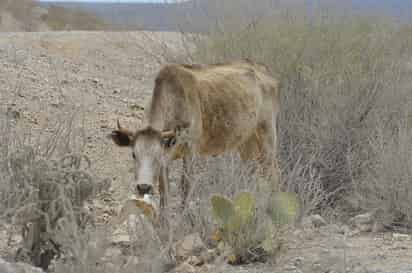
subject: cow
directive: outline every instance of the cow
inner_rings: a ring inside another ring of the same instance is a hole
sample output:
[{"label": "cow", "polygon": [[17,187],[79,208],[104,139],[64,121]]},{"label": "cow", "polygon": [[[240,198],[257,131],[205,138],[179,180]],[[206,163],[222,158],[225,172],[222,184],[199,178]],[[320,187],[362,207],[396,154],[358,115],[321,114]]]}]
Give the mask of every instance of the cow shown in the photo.
[{"label": "cow", "polygon": [[[118,146],[131,148],[134,161],[136,192],[141,196],[154,193],[154,184],[159,183],[160,207],[167,205],[168,184],[167,166],[172,160],[183,159],[184,171],[192,155],[215,156],[231,151],[238,151],[242,160],[257,160],[269,176],[276,180],[278,176],[276,160],[276,121],[280,106],[279,97],[279,82],[269,75],[268,69],[262,65],[245,60],[235,62],[206,65],[168,64],[161,68],[156,77],[152,97],[145,111],[144,126],[137,130],[130,130],[122,127],[118,121],[117,128],[109,136]],[[184,206],[190,189],[190,183],[183,174],[180,183],[182,206]]]}]

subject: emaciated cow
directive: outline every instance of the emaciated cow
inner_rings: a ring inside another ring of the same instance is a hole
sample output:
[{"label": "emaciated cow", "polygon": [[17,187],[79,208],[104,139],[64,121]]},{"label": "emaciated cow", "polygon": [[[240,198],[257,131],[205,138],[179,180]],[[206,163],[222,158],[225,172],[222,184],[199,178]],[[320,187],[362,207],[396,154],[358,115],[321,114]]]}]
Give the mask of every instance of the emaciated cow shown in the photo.
[{"label": "emaciated cow", "polygon": [[[118,128],[110,136],[117,145],[131,148],[134,160],[137,193],[141,195],[153,193],[155,183],[159,183],[160,206],[164,207],[167,201],[168,185],[167,165],[172,160],[182,158],[185,167],[191,155],[197,154],[202,156],[217,155],[230,151],[237,150],[243,160],[258,160],[264,168],[274,175],[272,179],[277,179],[276,150],[276,121],[279,110],[279,86],[278,81],[271,77],[265,67],[246,60],[232,63],[208,65],[186,65],[172,64],[164,66],[157,75],[151,101],[146,109],[145,126],[137,131],[132,131],[121,127],[118,121]],[[183,205],[186,200],[190,185],[186,178],[182,175],[181,188]]]}]

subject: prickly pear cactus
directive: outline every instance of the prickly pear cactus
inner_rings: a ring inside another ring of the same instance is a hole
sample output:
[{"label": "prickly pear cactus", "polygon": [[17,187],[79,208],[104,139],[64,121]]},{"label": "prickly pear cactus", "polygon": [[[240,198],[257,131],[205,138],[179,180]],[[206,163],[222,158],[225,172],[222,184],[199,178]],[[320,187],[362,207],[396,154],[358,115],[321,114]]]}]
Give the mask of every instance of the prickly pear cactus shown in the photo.
[{"label": "prickly pear cactus", "polygon": [[228,261],[232,263],[244,260],[247,255],[249,248],[255,245],[250,235],[256,233],[255,218],[255,200],[252,194],[247,192],[244,192],[237,195],[233,200],[233,201],[225,197],[217,195],[212,197],[211,202],[214,216],[220,224],[219,236],[223,242],[225,244],[230,247],[232,253],[228,257]]},{"label": "prickly pear cactus", "polygon": [[293,193],[279,192],[272,196],[270,202],[270,213],[269,218],[261,219],[257,221],[258,214],[256,214],[256,204],[255,199],[251,193],[247,192],[243,192],[235,196],[232,201],[229,198],[218,195],[213,196],[211,199],[213,214],[220,225],[219,230],[219,237],[231,250],[227,260],[233,263],[234,260],[237,263],[247,262],[256,258],[256,255],[251,255],[254,257],[249,257],[252,250],[256,251],[261,249],[265,254],[275,252],[279,249],[279,242],[276,237],[281,226],[292,223],[295,219],[299,210],[299,204],[297,196]]},{"label": "prickly pear cactus", "polygon": [[242,223],[246,223],[251,220],[254,214],[255,210],[255,200],[252,194],[247,192],[244,192],[239,194],[235,197],[233,201],[236,213],[241,219]]},{"label": "prickly pear cactus", "polygon": [[278,226],[282,226],[283,225],[292,223],[296,218],[298,214],[299,208],[299,201],[297,196],[295,193],[287,192],[277,192],[272,198],[272,205],[271,211],[273,223]]},{"label": "prickly pear cactus", "polygon": [[217,195],[213,196],[211,200],[213,211],[215,217],[222,225],[224,230],[235,232],[239,231],[243,227],[249,223],[253,218],[255,210],[255,199],[251,193],[244,192],[239,194],[235,197],[233,201],[225,197]]},{"label": "prickly pear cactus", "polygon": [[211,200],[214,217],[222,224],[223,228],[224,228],[230,225],[230,223],[235,215],[235,208],[233,202],[229,199],[225,197],[217,195],[216,195],[211,198]]}]

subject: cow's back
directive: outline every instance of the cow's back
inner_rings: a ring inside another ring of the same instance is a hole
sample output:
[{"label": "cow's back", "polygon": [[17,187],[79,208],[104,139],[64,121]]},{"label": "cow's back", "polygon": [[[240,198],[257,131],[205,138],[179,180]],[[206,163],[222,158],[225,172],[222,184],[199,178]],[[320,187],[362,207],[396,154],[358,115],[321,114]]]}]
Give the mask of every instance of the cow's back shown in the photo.
[{"label": "cow's back", "polygon": [[200,138],[199,147],[200,152],[206,154],[218,154],[224,151],[235,149],[248,138],[253,134],[257,125],[259,112],[258,106],[262,99],[257,76],[254,70],[248,66],[224,66],[222,65],[200,71],[196,74],[199,88],[197,90],[200,102],[200,107],[202,126],[202,133]]},{"label": "cow's back", "polygon": [[273,90],[275,82],[267,81],[268,77],[262,69],[247,62],[238,62],[240,63],[203,66],[168,65],[159,72],[148,116],[151,124],[160,129],[171,129],[176,123],[187,122],[191,124],[190,132],[193,140],[192,147],[202,154],[219,154],[225,151],[235,149],[255,133],[262,119],[271,119],[271,110],[273,99]]}]

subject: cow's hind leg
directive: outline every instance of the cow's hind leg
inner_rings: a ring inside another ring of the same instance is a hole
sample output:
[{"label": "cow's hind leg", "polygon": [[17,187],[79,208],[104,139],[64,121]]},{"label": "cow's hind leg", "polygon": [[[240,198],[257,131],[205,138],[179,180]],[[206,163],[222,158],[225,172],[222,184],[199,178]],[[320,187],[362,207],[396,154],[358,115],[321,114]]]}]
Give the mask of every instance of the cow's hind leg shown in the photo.
[{"label": "cow's hind leg", "polygon": [[251,137],[239,148],[240,155],[243,161],[255,160],[260,164],[257,167],[256,173],[262,175],[266,180],[270,181],[271,191],[275,191],[278,190],[279,182],[279,173],[276,160],[276,148],[274,139],[273,134],[273,130],[270,130],[271,126],[261,125]]},{"label": "cow's hind leg", "polygon": [[263,167],[264,175],[270,178],[272,190],[274,192],[279,191],[280,181],[280,171],[278,166],[277,157],[277,148],[275,130],[272,128],[273,124],[268,123],[260,127],[257,134],[260,134],[261,144],[262,148],[261,149],[261,163]]}]

